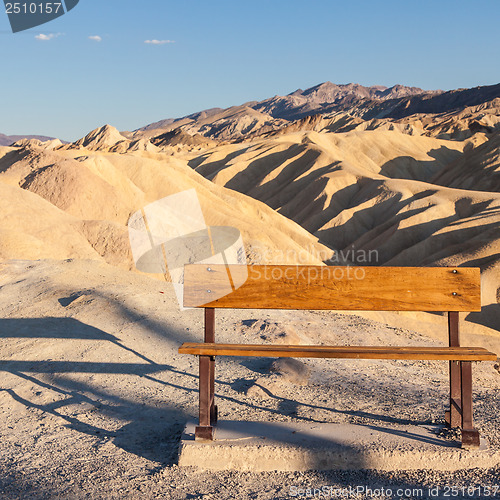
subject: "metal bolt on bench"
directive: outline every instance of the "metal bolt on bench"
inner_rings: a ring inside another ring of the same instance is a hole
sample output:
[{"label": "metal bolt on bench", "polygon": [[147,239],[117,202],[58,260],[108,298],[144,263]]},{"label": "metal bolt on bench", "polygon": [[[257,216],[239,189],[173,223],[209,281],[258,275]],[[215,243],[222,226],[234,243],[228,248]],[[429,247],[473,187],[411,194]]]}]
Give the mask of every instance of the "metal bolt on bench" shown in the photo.
[{"label": "metal bolt on bench", "polygon": [[[205,308],[205,337],[203,343],[184,343],[179,349],[179,353],[199,356],[199,424],[194,431],[196,440],[213,440],[218,408],[214,401],[215,356],[252,356],[412,360],[445,360],[449,362],[450,391],[450,408],[444,418],[450,427],[461,427],[463,448],[478,448],[480,443],[479,432],[473,427],[472,396],[472,361],[496,361],[497,355],[483,348],[459,346],[459,311],[480,311],[480,272],[478,268],[442,268],[352,267],[308,266],[273,266],[203,265],[185,265],[184,288],[184,306]],[[447,347],[340,346],[245,344],[220,344],[215,342],[215,308],[255,309],[329,310],[418,311],[447,311],[449,340]],[[228,276],[233,290],[225,296],[221,291],[227,290]],[[236,289],[233,282],[244,283]],[[238,276],[245,276],[246,280],[236,280]]]}]

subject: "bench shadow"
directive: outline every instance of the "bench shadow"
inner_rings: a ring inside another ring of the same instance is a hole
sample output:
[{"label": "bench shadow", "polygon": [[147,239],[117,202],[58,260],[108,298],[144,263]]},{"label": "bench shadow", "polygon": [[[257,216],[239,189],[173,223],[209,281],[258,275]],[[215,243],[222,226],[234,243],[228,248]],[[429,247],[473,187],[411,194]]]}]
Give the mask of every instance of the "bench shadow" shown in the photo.
[{"label": "bench shadow", "polygon": [[[223,420],[217,427],[220,436],[215,438],[224,441],[228,433],[239,436],[235,439],[242,439],[241,436],[262,437],[269,441],[275,441],[287,445],[298,445],[307,449],[324,449],[332,446],[338,449],[355,450],[353,446],[342,444],[345,434],[340,438],[333,438],[324,433],[304,432],[304,426],[294,428],[293,423],[287,425],[280,422]],[[411,431],[371,425],[345,424],[331,424],[324,422],[323,425],[341,428],[348,427],[356,427],[363,431],[367,430],[365,438],[373,431],[400,438],[407,443],[412,442],[425,443],[447,448],[455,448],[460,447],[457,443]],[[361,453],[357,460],[359,468],[363,468],[363,457]],[[309,429],[320,428],[320,426],[312,425]],[[364,440],[360,439],[360,444],[364,444]]]},{"label": "bench shadow", "polygon": [[[295,419],[305,421],[319,423],[328,423],[326,421],[303,416],[299,416],[295,414],[296,410],[300,407],[308,408],[316,410],[323,410],[335,414],[344,415],[352,417],[363,418],[369,420],[399,425],[427,425],[431,424],[430,420],[419,420],[397,417],[358,410],[340,410],[330,406],[324,406],[302,402],[296,399],[291,399],[275,395],[267,388],[254,382],[253,385],[258,387],[269,397],[278,401],[278,410],[272,410],[263,406],[268,411],[278,414],[282,414],[281,408],[284,411],[289,410],[289,414],[291,413]],[[262,407],[255,405],[256,410]],[[370,424],[358,424],[361,425],[372,425]]]},{"label": "bench shadow", "polygon": [[[424,420],[419,420],[399,417],[386,414],[382,414],[353,409],[354,410],[345,410],[337,409],[332,406],[325,406],[318,404],[314,404],[303,402],[298,399],[298,390],[294,395],[292,399],[274,394],[270,389],[256,382],[255,378],[237,378],[229,384],[232,389],[241,394],[245,394],[250,387],[254,386],[259,388],[268,397],[277,401],[277,410],[256,403],[252,404],[253,408],[260,411],[264,410],[269,413],[282,414],[287,414],[297,420],[319,423],[326,423],[325,420],[320,420],[309,417],[297,415],[297,411],[299,407],[309,408],[313,410],[321,410],[335,414],[343,415],[354,418],[361,418],[377,422],[385,422],[389,424],[402,425],[429,425],[433,423],[430,419]],[[269,375],[271,366],[276,358],[248,358],[230,357],[227,362],[244,366],[249,370],[259,375]],[[220,396],[216,393],[217,399],[223,399],[232,400],[234,399],[226,395]],[[243,321],[251,325],[255,320],[249,319]],[[348,376],[342,380],[348,383]],[[217,378],[216,383],[225,383],[219,381]],[[360,425],[370,425],[368,422]]]}]

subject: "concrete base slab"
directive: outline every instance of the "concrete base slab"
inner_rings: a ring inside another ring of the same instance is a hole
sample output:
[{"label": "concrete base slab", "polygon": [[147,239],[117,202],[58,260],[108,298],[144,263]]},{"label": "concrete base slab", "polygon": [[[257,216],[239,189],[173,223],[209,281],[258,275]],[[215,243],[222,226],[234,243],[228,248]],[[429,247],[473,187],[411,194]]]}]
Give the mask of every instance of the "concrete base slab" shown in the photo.
[{"label": "concrete base slab", "polygon": [[188,423],[181,439],[178,462],[180,466],[195,466],[202,469],[220,470],[261,471],[348,470],[373,469],[381,471],[427,469],[446,471],[473,468],[489,468],[500,464],[500,450],[488,449],[487,444],[483,439],[479,450],[465,450],[460,448],[460,443],[444,439],[436,434],[441,426],[405,426],[397,427],[366,426],[346,424],[231,421],[220,421],[217,425],[214,441],[194,441],[194,423]]}]

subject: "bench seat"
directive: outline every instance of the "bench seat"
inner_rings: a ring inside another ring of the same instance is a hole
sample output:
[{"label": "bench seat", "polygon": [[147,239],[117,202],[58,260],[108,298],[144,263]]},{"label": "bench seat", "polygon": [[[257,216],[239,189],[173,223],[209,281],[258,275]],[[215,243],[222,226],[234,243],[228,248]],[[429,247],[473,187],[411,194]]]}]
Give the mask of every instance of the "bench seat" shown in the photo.
[{"label": "bench seat", "polygon": [[330,346],[308,345],[278,345],[244,344],[198,343],[184,343],[179,349],[179,353],[186,354],[212,356],[237,356],[327,358],[379,359],[412,360],[442,360],[465,361],[496,361],[497,355],[483,348],[475,347],[397,347],[375,346]]}]

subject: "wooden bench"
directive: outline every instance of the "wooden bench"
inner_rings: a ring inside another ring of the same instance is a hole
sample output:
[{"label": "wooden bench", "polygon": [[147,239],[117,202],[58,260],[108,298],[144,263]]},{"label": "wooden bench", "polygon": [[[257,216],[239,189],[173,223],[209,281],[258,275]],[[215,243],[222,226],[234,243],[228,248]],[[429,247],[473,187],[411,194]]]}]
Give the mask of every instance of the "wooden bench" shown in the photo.
[{"label": "wooden bench", "polygon": [[[184,343],[179,349],[179,353],[199,356],[199,424],[194,432],[196,440],[212,440],[217,419],[217,408],[214,401],[215,356],[248,356],[420,360],[443,360],[449,362],[450,391],[450,408],[444,418],[450,427],[461,427],[462,448],[479,448],[479,434],[473,425],[472,402],[472,361],[496,360],[496,355],[483,348],[459,346],[459,311],[480,311],[480,271],[476,268],[459,268],[336,267],[324,266],[236,266],[194,264],[186,266],[184,278],[184,306],[205,308],[205,332],[204,343]],[[439,311],[448,313],[448,347],[341,346],[233,344],[215,344],[215,308],[252,309],[333,310],[412,311]]]}]

